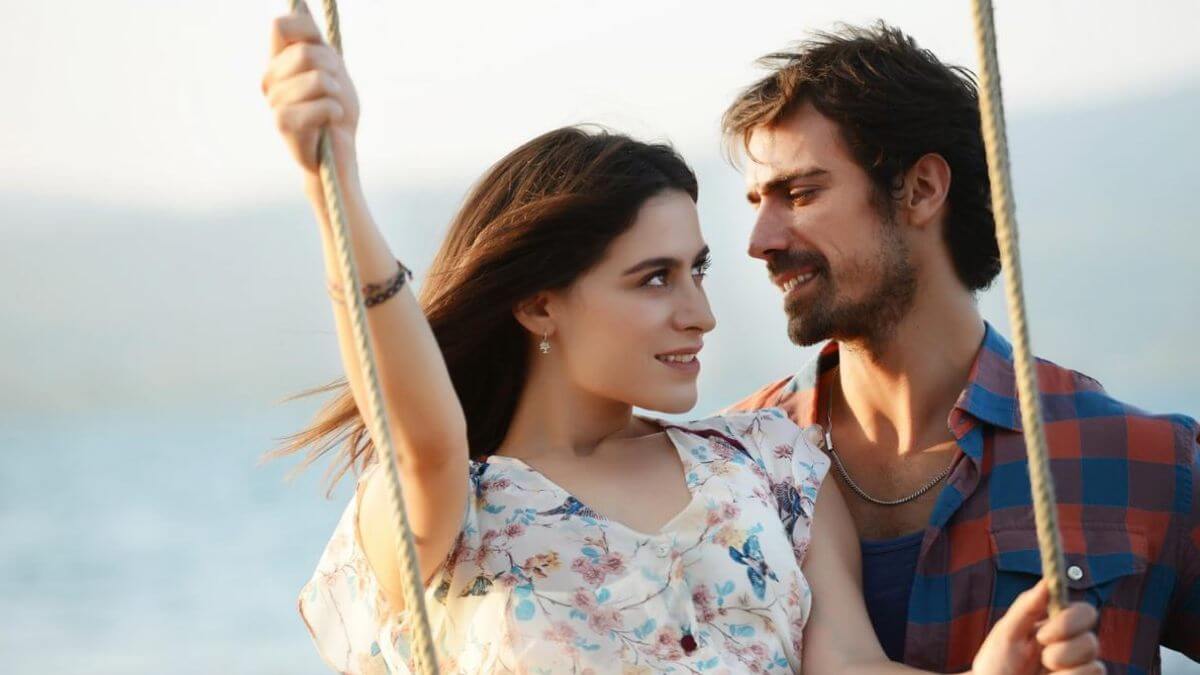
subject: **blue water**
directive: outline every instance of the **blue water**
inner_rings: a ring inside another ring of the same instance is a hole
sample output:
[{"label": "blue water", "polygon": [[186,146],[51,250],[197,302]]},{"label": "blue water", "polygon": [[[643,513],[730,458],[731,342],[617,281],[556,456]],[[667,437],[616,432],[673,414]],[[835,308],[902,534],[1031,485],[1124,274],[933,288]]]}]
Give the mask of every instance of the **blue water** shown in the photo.
[{"label": "blue water", "polygon": [[[295,610],[296,593],[310,574],[351,490],[344,480],[331,502],[324,499],[319,465],[286,484],[283,477],[294,462],[285,460],[257,467],[258,456],[280,436],[299,429],[316,409],[313,401],[245,407],[234,410],[197,405],[193,409],[3,421],[0,430],[5,455],[0,483],[0,602],[9,620],[0,635],[0,663],[5,674],[45,673],[130,674],[140,673],[296,675],[326,673]],[[1165,673],[1200,673],[1200,666],[1168,653]]]},{"label": "blue water", "polygon": [[322,498],[319,467],[287,485],[282,480],[291,462],[283,461],[256,468],[257,455],[274,444],[272,438],[295,430],[307,420],[311,406],[295,402],[284,407],[235,410],[197,409],[173,412],[8,421],[0,425],[5,457],[0,492],[0,602],[9,621],[0,633],[0,661],[4,673],[326,673],[295,610],[296,592],[307,579],[350,491],[346,484],[331,502]]}]

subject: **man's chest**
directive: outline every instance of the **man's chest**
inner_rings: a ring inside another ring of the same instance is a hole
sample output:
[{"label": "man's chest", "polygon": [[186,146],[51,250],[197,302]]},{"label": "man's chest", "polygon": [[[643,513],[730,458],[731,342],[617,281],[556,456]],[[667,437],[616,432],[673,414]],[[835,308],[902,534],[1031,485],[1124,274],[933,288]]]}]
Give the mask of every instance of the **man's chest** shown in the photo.
[{"label": "man's chest", "polygon": [[932,447],[913,457],[888,456],[879,450],[866,446],[847,448],[844,456],[840,453],[830,474],[839,483],[860,538],[870,540],[892,538],[925,529],[948,478],[952,464],[960,453],[953,442]]},{"label": "man's chest", "polygon": [[860,539],[869,540],[890,539],[925,529],[928,524],[941,489],[936,487],[920,497],[906,504],[891,506],[881,506],[866,501],[854,493],[839,477],[839,487],[843,493]]}]

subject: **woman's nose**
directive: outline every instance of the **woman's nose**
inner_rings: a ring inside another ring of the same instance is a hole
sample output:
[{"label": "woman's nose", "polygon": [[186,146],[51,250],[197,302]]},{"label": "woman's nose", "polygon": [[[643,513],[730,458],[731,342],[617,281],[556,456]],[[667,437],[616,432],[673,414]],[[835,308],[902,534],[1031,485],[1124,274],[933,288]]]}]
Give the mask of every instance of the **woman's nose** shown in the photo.
[{"label": "woman's nose", "polygon": [[676,321],[679,328],[686,330],[698,330],[704,334],[716,328],[716,321],[706,294],[697,281],[688,291],[682,305],[676,313]]}]

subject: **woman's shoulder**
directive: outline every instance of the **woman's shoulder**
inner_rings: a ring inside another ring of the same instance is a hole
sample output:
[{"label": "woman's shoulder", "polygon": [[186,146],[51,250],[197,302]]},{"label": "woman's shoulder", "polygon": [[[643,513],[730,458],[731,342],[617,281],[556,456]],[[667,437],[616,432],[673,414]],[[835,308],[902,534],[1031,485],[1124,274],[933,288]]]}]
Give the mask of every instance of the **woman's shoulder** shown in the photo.
[{"label": "woman's shoulder", "polygon": [[686,425],[707,426],[713,426],[724,425],[735,428],[765,421],[777,421],[782,424],[796,426],[783,407],[762,407],[750,409],[726,409],[708,416],[691,420]]},{"label": "woman's shoulder", "polygon": [[361,471],[357,477],[354,489],[319,559],[312,575],[299,593],[298,610],[319,653],[328,664],[340,672],[370,672],[363,668],[364,662],[376,659],[379,649],[373,649],[388,614],[387,603],[364,555],[357,531],[359,502],[364,484],[374,472],[373,464]]},{"label": "woman's shoulder", "polygon": [[[299,611],[318,651],[329,665],[339,672],[402,672],[407,654],[406,644],[410,636],[413,614],[408,608],[398,609],[392,604],[377,572],[368,560],[360,526],[364,493],[370,482],[386,479],[386,470],[374,461],[359,472],[354,489],[310,578],[299,593]],[[445,589],[462,552],[462,546],[473,544],[462,532],[478,532],[473,507],[473,493],[466,497],[468,505],[454,546],[426,583],[424,594],[426,612],[431,625],[438,625],[447,610],[444,600]]]},{"label": "woman's shoulder", "polygon": [[775,407],[750,410],[724,411],[710,416],[689,421],[684,423],[671,425],[703,436],[717,434],[753,442],[757,445],[766,442],[772,444],[796,441],[798,437],[818,445],[823,438],[819,428],[801,429],[788,415],[784,409]]},{"label": "woman's shoulder", "polygon": [[825,443],[823,428],[816,424],[802,428],[793,421],[784,409],[775,407],[741,411],[726,411],[704,418],[695,420],[678,426],[707,439],[709,443],[729,446],[755,461],[770,474],[793,475],[797,472],[821,480],[831,461],[823,450]]}]

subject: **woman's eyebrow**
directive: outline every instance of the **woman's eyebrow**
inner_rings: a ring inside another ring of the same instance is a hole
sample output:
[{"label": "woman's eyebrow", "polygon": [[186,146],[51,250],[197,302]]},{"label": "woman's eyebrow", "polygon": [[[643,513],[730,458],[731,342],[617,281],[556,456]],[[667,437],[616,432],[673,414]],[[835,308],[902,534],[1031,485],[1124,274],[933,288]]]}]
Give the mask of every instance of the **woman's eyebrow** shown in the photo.
[{"label": "woman's eyebrow", "polygon": [[[658,257],[645,260],[624,271],[621,276],[626,276],[646,269],[666,267],[670,268],[679,266],[683,263],[679,259],[670,257]],[[706,246],[694,257],[697,262],[704,258],[710,251],[710,247]]]},{"label": "woman's eyebrow", "polygon": [[623,277],[646,269],[664,267],[673,267],[679,265],[680,261],[676,258],[664,257],[658,257],[642,261],[623,272]]}]

